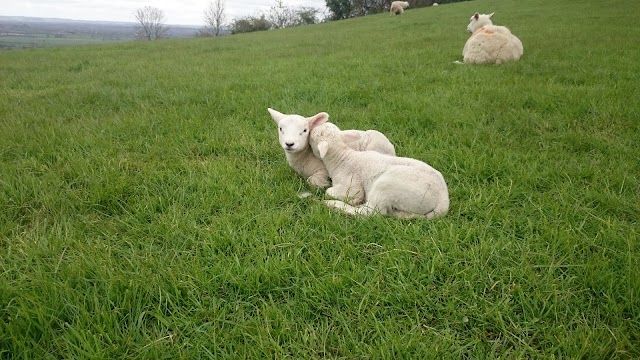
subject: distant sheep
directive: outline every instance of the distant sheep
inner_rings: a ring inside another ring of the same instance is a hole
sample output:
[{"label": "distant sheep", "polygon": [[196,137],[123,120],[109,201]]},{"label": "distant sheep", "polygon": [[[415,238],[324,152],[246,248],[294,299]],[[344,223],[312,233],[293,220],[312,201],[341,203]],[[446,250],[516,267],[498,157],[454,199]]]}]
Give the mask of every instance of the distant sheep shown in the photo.
[{"label": "distant sheep", "polygon": [[349,214],[367,216],[377,213],[403,218],[433,218],[443,216],[448,212],[449,198],[447,186],[441,173],[425,163],[414,159],[391,156],[372,151],[357,152],[345,144],[340,135],[340,129],[330,123],[323,123],[322,117],[312,120],[312,130],[309,140],[313,153],[324,162],[334,185],[325,191],[328,196],[339,200],[327,200],[325,204]]},{"label": "distant sheep", "polygon": [[[283,114],[269,107],[268,112],[279,127],[279,142],[284,151],[288,164],[312,186],[320,188],[325,188],[331,185],[328,173],[322,161],[313,155],[308,143],[309,134],[314,121],[326,122],[329,114],[322,112],[310,117],[305,117],[293,114]],[[342,138],[349,147],[358,151],[371,150],[395,156],[395,151],[394,147],[384,134],[374,130],[361,131],[357,130],[346,130],[341,133]]]},{"label": "distant sheep", "polygon": [[523,54],[523,46],[520,40],[514,35],[506,27],[493,25],[490,18],[495,14],[493,13],[487,15],[476,13],[471,18],[467,29],[472,35],[467,41],[463,49],[463,55],[464,63],[473,64],[500,64],[505,62],[518,60]]},{"label": "distant sheep", "polygon": [[409,7],[409,3],[405,1],[393,1],[391,4],[390,10],[390,14],[392,15],[396,15],[403,14],[405,8]]},{"label": "distant sheep", "polygon": [[438,6],[438,3],[433,3],[432,6]]}]

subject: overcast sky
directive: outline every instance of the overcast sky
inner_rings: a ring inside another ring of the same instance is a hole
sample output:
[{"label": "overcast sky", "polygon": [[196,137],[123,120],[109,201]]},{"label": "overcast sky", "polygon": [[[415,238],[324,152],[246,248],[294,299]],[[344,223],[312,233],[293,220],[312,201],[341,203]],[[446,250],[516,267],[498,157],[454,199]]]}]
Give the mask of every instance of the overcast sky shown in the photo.
[{"label": "overcast sky", "polygon": [[[135,21],[133,15],[134,11],[147,5],[159,8],[165,12],[168,24],[203,25],[203,13],[210,0],[30,0],[0,0],[0,16],[21,16],[59,18],[83,20],[128,21]],[[275,4],[275,0],[226,0],[227,12],[227,18],[232,18],[252,14],[259,10],[266,10]],[[283,0],[284,5],[295,6],[310,6],[325,10],[325,0]]]}]

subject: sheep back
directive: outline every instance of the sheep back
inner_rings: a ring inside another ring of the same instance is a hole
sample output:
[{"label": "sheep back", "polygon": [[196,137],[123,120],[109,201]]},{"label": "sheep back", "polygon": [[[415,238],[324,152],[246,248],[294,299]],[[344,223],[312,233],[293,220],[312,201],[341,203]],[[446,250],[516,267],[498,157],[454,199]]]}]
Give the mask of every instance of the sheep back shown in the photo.
[{"label": "sheep back", "polygon": [[501,26],[488,25],[482,27],[472,34],[465,44],[463,51],[464,62],[474,64],[500,64],[505,62],[518,60],[523,54],[523,47],[521,42],[516,36],[512,34],[508,28]]},{"label": "sheep back", "polygon": [[368,130],[364,131],[356,130],[345,130],[341,132],[341,137],[344,143],[352,149],[359,151],[367,151],[369,150],[388,155],[395,156],[395,148],[384,134],[376,130]]}]

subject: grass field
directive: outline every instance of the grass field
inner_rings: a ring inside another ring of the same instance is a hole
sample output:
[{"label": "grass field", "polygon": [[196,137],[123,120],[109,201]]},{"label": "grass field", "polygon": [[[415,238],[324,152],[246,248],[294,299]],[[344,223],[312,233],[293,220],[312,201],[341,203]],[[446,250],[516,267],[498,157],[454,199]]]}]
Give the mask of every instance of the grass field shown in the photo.
[{"label": "grass field", "polygon": [[[211,39],[174,40],[0,52],[0,359],[316,358],[455,359],[512,358],[631,359],[640,357],[640,104],[639,23],[640,4],[636,1],[481,0],[406,11],[404,16],[379,15],[304,27]],[[442,172],[449,186],[451,206],[448,216],[434,221],[402,221],[383,217],[353,218],[329,211],[320,202],[321,192],[302,200],[295,195],[307,186],[287,165],[266,107],[309,116],[325,110],[340,128],[379,129],[395,144],[399,155],[422,159]],[[494,22],[508,26],[524,43],[525,55],[519,62],[500,66],[464,66],[452,64],[461,58],[468,18],[474,11],[495,12]]]}]

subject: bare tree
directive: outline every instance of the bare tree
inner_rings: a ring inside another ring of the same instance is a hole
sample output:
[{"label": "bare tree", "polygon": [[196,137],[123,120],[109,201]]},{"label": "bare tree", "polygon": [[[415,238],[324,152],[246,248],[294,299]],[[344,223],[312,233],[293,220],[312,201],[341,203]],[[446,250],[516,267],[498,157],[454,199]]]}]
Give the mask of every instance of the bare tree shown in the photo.
[{"label": "bare tree", "polygon": [[136,38],[140,40],[156,40],[164,37],[168,29],[165,24],[166,18],[163,10],[149,6],[145,6],[144,8],[140,8],[135,11],[134,15],[140,26],[136,33]]},{"label": "bare tree", "polygon": [[273,28],[277,29],[284,28],[296,25],[296,19],[297,15],[295,11],[292,7],[285,5],[282,0],[276,0],[275,5],[270,8],[267,16],[273,27]]},{"label": "bare tree", "polygon": [[209,4],[204,13],[205,17],[205,27],[203,30],[204,33],[208,33],[214,36],[220,36],[222,31],[223,26],[226,21],[226,0],[211,0]]}]

